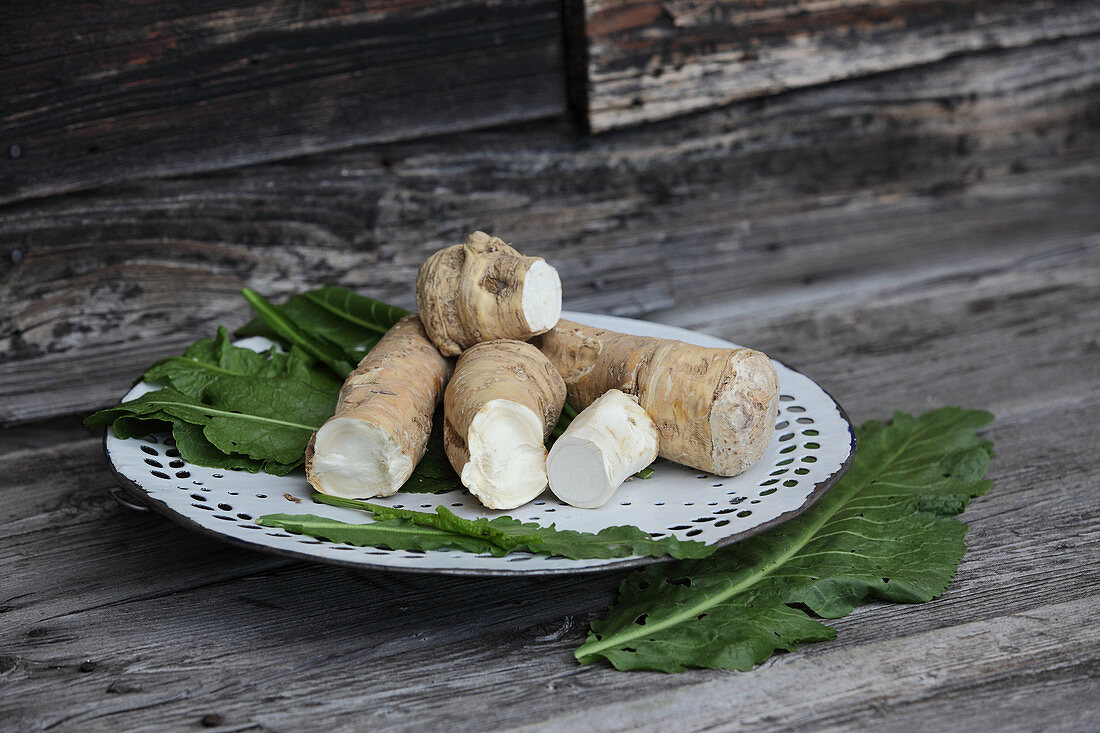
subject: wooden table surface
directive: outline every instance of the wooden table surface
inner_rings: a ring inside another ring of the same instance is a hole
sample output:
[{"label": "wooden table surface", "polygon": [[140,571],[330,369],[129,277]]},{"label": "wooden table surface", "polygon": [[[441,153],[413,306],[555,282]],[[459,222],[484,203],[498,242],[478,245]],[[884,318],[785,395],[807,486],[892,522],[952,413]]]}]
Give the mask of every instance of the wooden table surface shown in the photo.
[{"label": "wooden table surface", "polygon": [[[1097,730],[1100,726],[1100,511],[1097,446],[1100,391],[1100,38],[1095,33],[991,47],[883,73],[710,108],[685,116],[587,137],[568,123],[560,84],[540,111],[508,115],[422,139],[371,138],[347,123],[340,144],[187,166],[174,150],[143,173],[136,161],[51,168],[39,179],[21,148],[0,217],[0,730],[683,730]],[[246,285],[272,297],[331,282],[410,307],[415,270],[427,253],[481,227],[560,267],[567,308],[641,317],[710,333],[761,349],[812,376],[836,397],[856,423],[953,404],[993,411],[993,490],[966,510],[968,552],[944,597],[921,606],[873,603],[834,623],[839,638],[775,656],[751,672],[625,673],[572,658],[589,622],[612,603],[624,572],[528,580],[468,579],[347,570],[236,549],[115,502],[100,433],[80,426],[83,414],[116,400],[145,365],[249,314],[237,291]]]}]

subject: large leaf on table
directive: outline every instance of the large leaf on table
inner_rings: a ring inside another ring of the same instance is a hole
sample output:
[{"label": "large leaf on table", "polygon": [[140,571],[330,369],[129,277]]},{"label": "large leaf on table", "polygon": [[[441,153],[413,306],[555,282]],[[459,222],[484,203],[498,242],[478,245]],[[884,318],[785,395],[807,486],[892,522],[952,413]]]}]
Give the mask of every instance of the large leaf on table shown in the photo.
[{"label": "large leaf on table", "polygon": [[841,617],[871,598],[907,603],[929,601],[944,591],[964,553],[965,525],[954,517],[972,499],[991,487],[984,478],[993,447],[974,433],[993,418],[984,411],[943,408],[917,418],[898,412],[889,426],[871,421],[857,431],[857,453],[849,473],[807,512],[769,532],[743,541],[704,560],[652,566],[629,576],[621,586],[619,599],[604,619],[592,623],[587,640],[574,654],[584,664],[602,657],[619,669],[649,669],[670,672],[696,667],[746,670],[779,650],[793,650],[799,643],[831,639],[836,633],[801,608],[825,618]]}]

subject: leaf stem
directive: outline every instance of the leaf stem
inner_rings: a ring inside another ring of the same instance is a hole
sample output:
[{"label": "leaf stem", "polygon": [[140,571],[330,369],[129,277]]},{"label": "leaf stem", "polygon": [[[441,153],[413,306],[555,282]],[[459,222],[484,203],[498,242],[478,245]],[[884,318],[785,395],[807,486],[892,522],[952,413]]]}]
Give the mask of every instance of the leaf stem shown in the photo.
[{"label": "leaf stem", "polygon": [[145,403],[160,406],[181,407],[197,411],[205,414],[222,416],[283,426],[313,432],[317,430],[320,426],[312,426],[280,420],[279,419],[222,410],[199,404],[153,399],[148,399]]},{"label": "leaf stem", "polygon": [[240,293],[266,323],[281,336],[299,347],[318,360],[328,365],[343,379],[354,367],[342,357],[338,357],[326,353],[313,336],[299,327],[271,303],[250,288],[244,288]]}]

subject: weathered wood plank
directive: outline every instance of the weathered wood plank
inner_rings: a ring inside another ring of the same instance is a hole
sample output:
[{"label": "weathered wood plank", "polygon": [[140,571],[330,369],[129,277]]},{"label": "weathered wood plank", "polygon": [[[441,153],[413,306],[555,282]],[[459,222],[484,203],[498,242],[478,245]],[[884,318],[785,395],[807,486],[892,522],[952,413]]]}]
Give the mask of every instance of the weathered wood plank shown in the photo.
[{"label": "weathered wood plank", "polygon": [[[102,438],[89,429],[74,425],[74,419],[47,421],[39,444],[10,450],[0,454],[0,463],[10,471],[0,484],[2,495],[0,506],[0,525],[58,511],[67,514],[90,512],[95,519],[104,505],[105,491],[115,485],[114,478],[106,468],[102,448]],[[49,466],[47,482],[42,482],[43,466]],[[0,431],[6,441],[11,430]],[[8,532],[13,534],[18,530],[9,526]],[[53,523],[53,519],[42,519],[45,524]]]},{"label": "weathered wood plank", "polygon": [[570,72],[581,114],[594,132],[670,117],[797,88],[924,64],[961,53],[1018,46],[1067,37],[1094,34],[1100,29],[1100,9],[1087,0],[1049,3],[1037,0],[959,0],[949,3],[920,0],[839,0],[835,1],[773,0],[749,3],[725,0],[566,0],[566,23],[581,38],[572,40],[568,47]]},{"label": "weathered wood plank", "polygon": [[[1072,409],[1075,399],[1087,398],[1091,389],[1072,396],[1064,393],[1067,384],[1100,380],[1096,323],[1100,321],[1100,236],[1092,236],[1058,249],[993,254],[947,272],[912,273],[886,282],[879,276],[845,282],[859,295],[827,298],[811,291],[805,299],[795,297],[785,304],[766,303],[757,308],[728,307],[725,314],[717,301],[703,301],[695,311],[688,308],[657,315],[661,320],[691,326],[755,346],[808,373],[830,389],[851,379],[854,360],[870,358],[853,388],[833,394],[857,414],[886,414],[895,409],[918,412],[940,403],[973,406],[997,404],[1001,409],[1046,402]],[[1056,330],[1060,334],[1056,348],[1051,337]]]},{"label": "weathered wood plank", "polygon": [[857,726],[887,725],[889,729],[903,731],[932,726],[942,730],[993,729],[1000,731],[1030,731],[1037,727],[1048,733],[1072,733],[1088,729],[1099,714],[1093,701],[1100,695],[1097,679],[1098,666],[1094,658],[1079,664],[1067,663],[1054,670],[1039,672],[1022,666],[991,679],[983,679],[970,686],[938,687],[920,700],[906,699],[902,702],[886,703],[850,711],[845,722],[821,725],[801,721],[788,729],[810,729],[843,732]]},{"label": "weathered wood plank", "polygon": [[488,4],[468,0],[322,3],[204,0],[168,6],[129,1],[109,6],[58,2],[33,5],[7,4],[0,14],[5,39],[0,44],[0,86],[5,92],[0,124],[4,149],[0,165],[0,203],[138,178],[220,169],[369,142],[402,139],[564,114],[565,102],[559,4],[551,0],[509,0]]},{"label": "weathered wood plank", "polygon": [[21,426],[19,430],[0,430],[0,457],[4,457],[13,452],[36,448],[50,448],[60,443],[68,441],[78,442],[91,436],[92,432],[81,426],[70,416],[46,420]]},{"label": "weathered wood plank", "polygon": [[[1067,439],[1090,429],[1097,406],[1095,396],[1081,398],[1093,356],[1081,327],[1095,321],[1097,298],[1080,303],[1081,283],[1095,282],[1095,251],[1079,249],[1055,260],[1038,259],[991,276],[988,262],[974,261],[971,272],[819,314],[852,326],[806,333],[798,348],[809,363],[840,363],[825,382],[859,420],[965,391],[965,404],[988,407],[1001,416],[988,432],[999,450],[991,472],[996,488],[968,511],[970,551],[948,593],[936,603],[913,606],[874,604],[839,622],[840,639],[773,660],[748,676],[699,671],[681,675],[621,674],[600,666],[577,668],[570,655],[590,614],[600,613],[614,593],[618,576],[522,582],[391,576],[292,563],[222,547],[153,517],[133,516],[111,507],[95,487],[97,444],[79,442],[68,465],[58,460],[63,449],[34,446],[0,457],[0,476],[35,487],[41,495],[15,494],[16,519],[0,527],[0,563],[15,592],[2,614],[0,654],[10,661],[0,706],[21,728],[35,729],[64,720],[61,727],[148,730],[193,725],[203,713],[218,712],[229,726],[360,728],[367,724],[395,729],[472,725],[492,729],[559,718],[579,709],[609,704],[607,720],[624,708],[643,709],[652,701],[700,705],[710,694],[743,701],[736,720],[785,730],[820,722],[837,726],[873,718],[886,724],[922,709],[934,718],[936,699],[960,700],[968,721],[994,720],[973,703],[982,695],[1035,703],[1031,715],[1069,726],[1090,708],[1063,706],[1063,685],[1084,686],[1096,660],[1095,635],[1078,638],[1078,616],[1100,582],[1100,531],[1094,498],[1094,449],[1087,441]],[[1033,389],[1005,388],[989,365],[1001,363],[1033,371]],[[801,686],[796,705],[775,705],[775,675],[793,675]],[[898,362],[884,345],[916,324],[928,332],[906,344],[908,363]],[[1051,636],[1013,625],[1030,618],[1059,629]],[[843,679],[859,679],[868,667],[878,670],[874,684],[844,687]],[[760,333],[781,329],[782,315],[772,312]],[[71,471],[90,480],[71,488],[60,475]],[[1052,356],[1039,365],[1030,356],[1040,346]],[[795,328],[804,316],[796,304],[787,314]],[[974,652],[949,658],[945,650],[962,645]],[[912,385],[955,384],[920,393]],[[78,671],[86,658],[97,665],[91,673]]]},{"label": "weathered wood plank", "polygon": [[[796,299],[809,307],[859,294],[850,264],[862,263],[858,284],[883,293],[927,279],[967,273],[970,259],[994,253],[1001,268],[1034,253],[1087,247],[1100,227],[1100,132],[1095,123],[1100,86],[1100,39],[1078,39],[980,56],[731,107],[681,121],[579,141],[555,126],[469,134],[421,142],[388,145],[204,176],[158,181],[7,206],[0,216],[0,423],[13,423],[84,411],[117,399],[138,369],[224,324],[243,323],[248,311],[236,291],[245,284],[272,296],[323,283],[341,284],[410,307],[415,270],[426,255],[474,228],[485,228],[551,260],[562,271],[567,307],[632,315],[660,312],[664,320],[695,325],[737,318]],[[745,332],[727,328],[724,334],[746,342]],[[782,351],[782,339],[762,344]]]}]

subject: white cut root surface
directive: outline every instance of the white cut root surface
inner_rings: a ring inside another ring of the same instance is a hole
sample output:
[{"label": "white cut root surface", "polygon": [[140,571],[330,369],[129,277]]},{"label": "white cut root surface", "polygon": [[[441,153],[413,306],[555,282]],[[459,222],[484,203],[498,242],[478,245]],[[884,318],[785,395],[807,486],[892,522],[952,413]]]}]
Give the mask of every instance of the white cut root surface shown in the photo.
[{"label": "white cut root surface", "polygon": [[491,509],[514,509],[528,502],[544,490],[547,484],[544,443],[560,415],[565,396],[565,384],[548,359],[532,344],[514,340],[495,340],[474,345],[462,354],[444,394],[444,446],[449,460],[462,482],[483,505]]},{"label": "white cut root surface", "polygon": [[316,434],[314,457],[312,463],[312,480],[314,487],[328,495],[346,498],[365,498],[393,495],[410,476],[414,468],[413,462],[390,437],[386,431],[362,420],[346,418],[333,418],[326,422]]},{"label": "white cut root surface", "polygon": [[540,259],[531,264],[526,273],[523,284],[521,303],[524,317],[528,326],[528,332],[541,333],[554,327],[560,319],[562,307],[562,287],[557,270]]},{"label": "white cut root surface", "polygon": [[469,459],[461,471],[461,480],[485,507],[493,509],[514,509],[532,500],[542,492],[547,484],[545,463],[546,450],[543,444],[543,421],[534,411],[525,406],[506,399],[495,399],[486,403],[471,421],[467,438]]},{"label": "white cut root surface", "polygon": [[578,415],[551,448],[545,465],[551,490],[561,501],[579,508],[597,508],[605,504],[628,477],[646,467],[656,459],[658,452],[658,433],[654,421],[638,404],[637,398],[616,390],[610,390],[596,400]]}]

